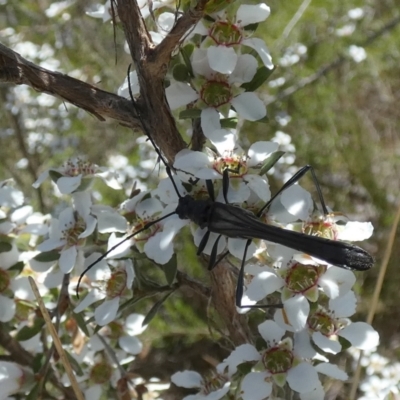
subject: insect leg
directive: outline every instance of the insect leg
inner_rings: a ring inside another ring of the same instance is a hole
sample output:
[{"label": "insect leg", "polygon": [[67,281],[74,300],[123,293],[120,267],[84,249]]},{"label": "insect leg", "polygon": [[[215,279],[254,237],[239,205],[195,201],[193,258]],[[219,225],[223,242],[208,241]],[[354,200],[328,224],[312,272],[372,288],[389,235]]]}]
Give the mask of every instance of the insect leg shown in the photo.
[{"label": "insect leg", "polygon": [[86,268],[81,274],[78,280],[77,286],[76,289],[76,294],[79,300],[79,289],[81,281],[83,277],[92,267],[105,258],[113,251],[117,248],[122,244],[129,240],[136,235],[144,231],[152,226],[157,223],[175,214],[175,212],[172,212],[154,221],[148,222],[148,223],[144,225],[144,227],[129,235],[124,239],[119,242],[108,250],[108,251],[103,254]]}]

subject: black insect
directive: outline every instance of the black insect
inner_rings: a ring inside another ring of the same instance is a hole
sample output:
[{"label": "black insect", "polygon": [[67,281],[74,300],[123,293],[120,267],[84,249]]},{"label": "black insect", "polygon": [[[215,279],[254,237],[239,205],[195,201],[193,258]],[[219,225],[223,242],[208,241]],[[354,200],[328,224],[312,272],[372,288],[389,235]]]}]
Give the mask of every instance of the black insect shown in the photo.
[{"label": "black insect", "polygon": [[[299,170],[263,208],[256,215],[249,211],[230,204],[226,201],[228,188],[228,170],[224,170],[223,193],[226,203],[215,202],[212,181],[206,181],[210,197],[206,200],[197,200],[189,195],[182,196],[179,192],[168,164],[155,144],[150,134],[146,132],[160,159],[166,167],[167,174],[171,180],[179,199],[177,209],[157,220],[145,224],[141,229],[134,232],[105,253],[93,263],[89,265],[79,278],[77,289],[83,276],[87,271],[121,244],[160,221],[174,214],[178,215],[180,219],[187,219],[192,221],[202,228],[207,228],[207,232],[200,243],[198,250],[198,254],[202,253],[206,245],[211,232],[232,238],[248,239],[245,249],[243,258],[239,272],[236,293],[236,306],[241,307],[260,307],[260,305],[246,306],[241,305],[243,289],[244,268],[247,250],[252,239],[261,239],[288,247],[310,255],[331,264],[345,269],[361,271],[367,270],[372,267],[374,260],[368,252],[357,246],[347,243],[287,230],[261,222],[259,218],[270,206],[273,200],[283,191],[296,182],[308,171],[312,171],[314,182],[316,179],[311,166],[306,166]],[[218,238],[214,245],[210,258],[210,270],[222,260],[216,261]],[[324,214],[328,214],[319,189],[318,190]]]}]

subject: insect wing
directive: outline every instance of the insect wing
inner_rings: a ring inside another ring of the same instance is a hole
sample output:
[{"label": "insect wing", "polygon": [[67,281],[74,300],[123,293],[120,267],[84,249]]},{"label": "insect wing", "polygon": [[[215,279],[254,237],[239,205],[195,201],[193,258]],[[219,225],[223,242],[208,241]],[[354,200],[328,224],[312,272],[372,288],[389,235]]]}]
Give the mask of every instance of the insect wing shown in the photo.
[{"label": "insect wing", "polygon": [[373,265],[374,261],[371,255],[361,248],[344,242],[331,240],[284,229],[262,223],[253,214],[246,210],[234,206],[221,203],[214,203],[212,209],[208,227],[211,231],[234,238],[253,239],[261,239],[285,246],[299,251],[305,253],[339,267],[347,269],[363,271],[369,269]]}]

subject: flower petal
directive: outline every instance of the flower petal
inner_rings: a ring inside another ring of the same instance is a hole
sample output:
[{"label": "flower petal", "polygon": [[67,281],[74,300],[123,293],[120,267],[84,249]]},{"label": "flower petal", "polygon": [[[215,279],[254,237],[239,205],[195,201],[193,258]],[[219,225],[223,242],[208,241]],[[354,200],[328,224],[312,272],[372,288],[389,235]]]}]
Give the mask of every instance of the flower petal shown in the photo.
[{"label": "flower petal", "polygon": [[332,299],[343,296],[351,290],[356,281],[355,274],[351,271],[333,266],[328,268],[324,275],[321,276],[319,280],[318,285],[323,289],[325,294]]},{"label": "flower petal", "polygon": [[276,322],[271,320],[267,320],[262,323],[258,326],[258,330],[260,334],[267,343],[270,347],[271,346],[275,343],[279,342],[283,336],[285,332],[285,330],[280,327]]},{"label": "flower petal", "polygon": [[294,350],[295,354],[299,356],[299,357],[312,359],[313,358],[317,355],[317,353],[313,346],[311,344],[310,336],[307,329],[305,329],[294,333]]},{"label": "flower petal", "polygon": [[322,332],[314,332],[312,335],[313,340],[316,345],[322,350],[327,353],[336,354],[340,352],[342,348],[341,344],[337,341],[333,339],[332,340],[325,336],[320,333]]},{"label": "flower petal", "polygon": [[265,105],[258,97],[255,93],[251,92],[245,92],[236,97],[232,99],[231,103],[235,108],[239,116],[244,119],[251,121],[256,121],[265,117],[266,115],[266,109]]},{"label": "flower petal", "polygon": [[248,151],[248,158],[247,163],[249,167],[253,167],[262,164],[268,156],[277,151],[279,147],[279,144],[275,142],[265,141],[260,141],[253,143],[250,147]]},{"label": "flower petal", "polygon": [[198,95],[196,91],[191,88],[188,84],[181,82],[173,82],[166,90],[166,97],[171,110],[175,110],[178,108],[188,104],[198,99]]},{"label": "flower petal", "polygon": [[120,347],[128,353],[134,355],[138,354],[142,351],[143,347],[143,343],[137,338],[133,336],[124,336],[119,338],[118,342]]},{"label": "flower petal", "polygon": [[258,65],[256,58],[249,54],[243,54],[245,55],[240,55],[237,61],[235,69],[229,77],[229,82],[239,84],[250,82],[254,77],[257,71]]},{"label": "flower petal", "polygon": [[314,204],[310,193],[305,190],[299,185],[295,184],[284,190],[280,197],[281,202],[288,212],[303,221],[308,219],[312,211]]},{"label": "flower petal", "polygon": [[239,346],[234,350],[231,353],[219,366],[223,369],[228,366],[228,373],[230,376],[237,372],[237,366],[245,362],[254,361],[258,361],[262,358],[260,354],[255,347],[249,344],[244,344]]},{"label": "flower petal", "polygon": [[104,296],[99,290],[95,289],[94,289],[89,292],[81,302],[77,305],[73,311],[75,312],[73,313],[79,313],[95,302],[104,298]]},{"label": "flower petal", "polygon": [[70,194],[76,190],[80,185],[82,180],[82,174],[79,175],[71,177],[62,177],[57,180],[57,186],[61,193],[64,194]]},{"label": "flower petal", "polygon": [[369,324],[362,322],[356,322],[351,324],[338,333],[338,334],[346,339],[355,347],[362,350],[370,350],[378,346],[379,342],[379,336],[378,332],[373,329]]},{"label": "flower petal", "polygon": [[310,305],[307,299],[302,295],[297,295],[284,302],[284,308],[288,319],[294,330],[297,331],[302,330],[306,326],[307,320],[310,310]]},{"label": "flower petal", "polygon": [[237,131],[235,130],[217,129],[212,132],[204,133],[205,135],[211,142],[216,148],[219,154],[223,155],[225,151],[232,151],[235,146],[237,138]]},{"label": "flower petal", "polygon": [[215,131],[221,129],[220,117],[218,111],[212,108],[207,108],[201,111],[201,127],[205,136],[207,137]]},{"label": "flower petal", "polygon": [[252,48],[256,50],[265,66],[269,69],[273,69],[274,66],[272,62],[272,58],[265,43],[262,39],[256,38],[248,38],[242,41],[243,46],[244,45]]},{"label": "flower petal", "polygon": [[315,369],[319,372],[332,378],[344,381],[348,379],[348,375],[337,366],[327,362],[325,363],[321,363],[315,366]]},{"label": "flower petal", "polygon": [[270,14],[270,9],[265,3],[261,3],[256,5],[241,5],[238,9],[236,16],[237,22],[243,27],[247,26],[247,25],[261,22],[266,20]]},{"label": "flower petal", "polygon": [[2,295],[0,295],[0,305],[1,303],[0,312],[0,321],[3,322],[8,322],[14,317],[16,308],[16,304],[13,299],[11,299]]},{"label": "flower petal", "polygon": [[145,318],[145,316],[141,314],[133,313],[126,318],[125,323],[126,331],[129,335],[134,336],[138,335],[142,333],[147,329],[148,325],[143,325],[143,322]]},{"label": "flower petal", "polygon": [[202,384],[202,376],[198,373],[194,371],[185,370],[187,371],[178,372],[174,374],[171,376],[171,380],[175,385],[186,388],[200,388]]},{"label": "flower petal", "polygon": [[262,400],[268,398],[272,391],[272,383],[266,380],[266,373],[255,372],[251,372],[244,377],[241,386],[241,398],[244,400]]},{"label": "flower petal", "polygon": [[235,68],[238,58],[238,57],[235,51],[232,47],[220,46],[212,46],[207,49],[207,54],[210,67],[215,71],[224,74],[231,74]]},{"label": "flower petal", "polygon": [[247,183],[250,189],[252,189],[260,199],[264,202],[266,202],[270,199],[271,195],[271,191],[270,190],[269,185],[265,178],[259,175],[249,174],[243,177],[244,179]]},{"label": "flower petal", "polygon": [[76,246],[73,246],[69,248],[62,251],[61,254],[59,261],[59,266],[61,271],[65,274],[67,274],[71,272],[75,265],[77,257],[78,252]]},{"label": "flower petal", "polygon": [[116,298],[109,300],[104,301],[101,305],[96,308],[94,314],[95,320],[98,325],[102,326],[106,325],[114,320],[117,314],[119,307],[119,302],[120,298],[116,296]]},{"label": "flower petal", "polygon": [[338,239],[346,241],[362,241],[370,238],[373,232],[373,225],[369,222],[361,222],[351,221],[346,224],[343,230],[339,230]]},{"label": "flower petal", "polygon": [[329,301],[329,309],[334,312],[335,317],[340,318],[350,317],[352,315],[356,312],[357,299],[353,291],[349,291],[344,295],[336,298]]},{"label": "flower petal", "polygon": [[289,370],[287,376],[287,381],[292,390],[296,391],[300,393],[308,392],[318,387],[320,383],[317,372],[313,366],[306,362],[304,362]]},{"label": "flower petal", "polygon": [[40,174],[38,178],[32,185],[34,188],[38,188],[47,178],[49,175],[49,170],[45,170]]},{"label": "flower petal", "polygon": [[[131,71],[129,76],[130,78],[131,87],[132,95],[134,96],[140,93],[140,89],[137,72],[135,71]],[[128,79],[126,78],[123,84],[119,87],[118,91],[118,95],[122,97],[129,98],[130,98],[129,87]]]}]

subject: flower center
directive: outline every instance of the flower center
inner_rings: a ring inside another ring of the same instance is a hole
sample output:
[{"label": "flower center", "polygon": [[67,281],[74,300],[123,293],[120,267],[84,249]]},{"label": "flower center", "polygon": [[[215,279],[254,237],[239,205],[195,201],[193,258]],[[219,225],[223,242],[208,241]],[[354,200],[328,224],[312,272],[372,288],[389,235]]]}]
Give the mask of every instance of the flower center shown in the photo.
[{"label": "flower center", "polygon": [[[146,241],[157,233],[160,229],[160,225],[157,223],[153,225],[134,236],[134,241],[137,242]],[[131,233],[133,233],[140,230],[144,228],[146,224],[147,224],[152,221],[150,220],[139,220],[139,222],[135,224],[132,230],[131,229]]]},{"label": "flower center", "polygon": [[202,85],[200,92],[200,96],[206,105],[214,108],[218,108],[222,105],[229,103],[233,97],[230,85],[226,82],[217,81],[213,79],[212,81],[208,81]]},{"label": "flower center", "polygon": [[222,175],[225,170],[228,170],[229,177],[234,178],[239,178],[245,175],[248,169],[246,161],[243,160],[237,157],[226,157],[222,158],[218,158],[214,164],[214,169]]},{"label": "flower center", "polygon": [[332,220],[330,216],[324,216],[318,215],[320,216],[314,216],[308,221],[304,224],[303,228],[303,232],[310,235],[326,238],[332,240],[337,240],[338,232],[336,225]]},{"label": "flower center", "polygon": [[79,239],[79,235],[84,232],[86,228],[86,224],[84,220],[80,217],[78,215],[78,217],[74,225],[68,228],[67,226],[65,230],[63,230],[63,237],[67,242],[67,247],[70,247],[84,243],[84,239]]},{"label": "flower center", "polygon": [[34,310],[35,306],[30,302],[26,300],[16,299],[15,303],[16,305],[15,317],[20,321],[26,321]]},{"label": "flower center", "polygon": [[110,365],[108,363],[104,362],[99,362],[93,366],[90,372],[90,380],[96,384],[103,384],[109,382],[111,378],[112,374],[112,369]]},{"label": "flower center", "polygon": [[309,328],[316,332],[321,332],[325,336],[329,337],[336,334],[339,329],[340,331],[340,327],[335,323],[335,319],[327,313],[322,310],[320,310],[310,315],[307,321]]},{"label": "flower center", "polygon": [[302,293],[313,287],[317,284],[320,274],[318,268],[314,266],[310,265],[304,265],[299,263],[295,263],[290,269],[285,279],[288,289],[295,293]]},{"label": "flower center", "polygon": [[69,160],[66,164],[64,168],[65,168],[65,172],[64,170],[65,175],[73,177],[81,174],[84,176],[88,175],[92,175],[96,173],[96,166],[93,164],[89,162],[78,159],[75,161]]},{"label": "flower center", "polygon": [[279,347],[274,347],[269,349],[265,352],[263,356],[262,361],[266,369],[272,374],[278,374],[287,372],[292,366],[294,357],[292,351]]},{"label": "flower center", "polygon": [[201,393],[205,395],[207,395],[223,387],[226,382],[228,382],[228,380],[226,376],[219,374],[213,374],[212,376],[207,379],[203,380],[202,383]]},{"label": "flower center", "polygon": [[127,274],[125,270],[126,269],[117,269],[116,271],[111,274],[111,276],[107,282],[106,291],[107,297],[111,299],[121,295],[125,289],[126,288],[127,278]]},{"label": "flower center", "polygon": [[228,21],[216,21],[212,26],[209,33],[210,37],[214,40],[217,45],[232,46],[241,43],[242,39],[242,34],[240,28],[234,24]]}]

